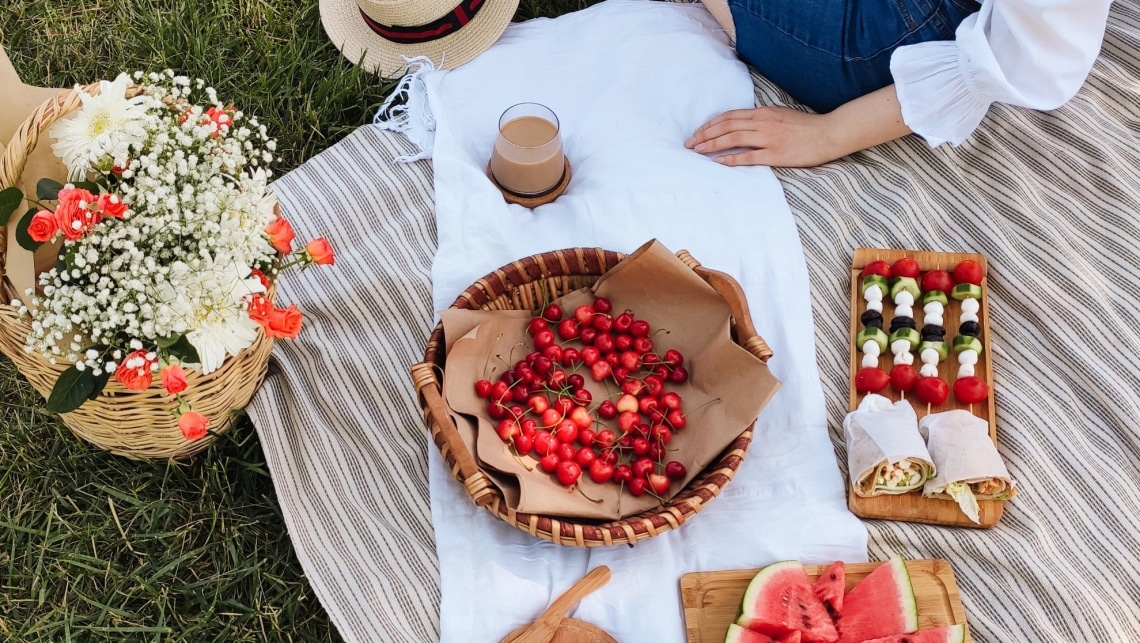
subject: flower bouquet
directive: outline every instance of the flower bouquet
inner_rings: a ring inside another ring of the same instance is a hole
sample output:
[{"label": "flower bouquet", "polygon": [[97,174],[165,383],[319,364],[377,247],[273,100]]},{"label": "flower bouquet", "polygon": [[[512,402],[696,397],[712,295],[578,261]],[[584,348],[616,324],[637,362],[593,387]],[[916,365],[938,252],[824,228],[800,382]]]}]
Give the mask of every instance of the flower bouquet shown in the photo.
[{"label": "flower bouquet", "polygon": [[[0,191],[0,226],[13,221],[15,242],[36,256],[54,252],[55,265],[38,273],[36,284],[11,301],[23,331],[23,352],[59,372],[46,397],[49,410],[68,415],[101,400],[115,403],[120,413],[135,414],[153,431],[164,424],[147,412],[156,410],[177,427],[183,444],[228,427],[230,411],[244,405],[264,375],[272,338],[296,338],[303,321],[297,306],[274,307],[274,282],[286,268],[334,263],[331,244],[319,237],[295,252],[293,229],[278,213],[276,198],[268,185],[275,143],[257,119],[219,101],[213,88],[168,70],[163,73],[137,73],[63,95],[80,104],[72,116],[40,124],[55,141],[51,148],[66,168],[66,183],[44,177],[28,196],[15,186]],[[226,388],[249,389],[240,405],[207,412],[191,393],[200,377],[210,399]],[[219,379],[218,373],[256,347],[257,357]],[[111,440],[106,446],[120,452],[133,451]],[[12,217],[26,202],[32,206],[22,217]],[[187,452],[176,446],[171,456]]]}]

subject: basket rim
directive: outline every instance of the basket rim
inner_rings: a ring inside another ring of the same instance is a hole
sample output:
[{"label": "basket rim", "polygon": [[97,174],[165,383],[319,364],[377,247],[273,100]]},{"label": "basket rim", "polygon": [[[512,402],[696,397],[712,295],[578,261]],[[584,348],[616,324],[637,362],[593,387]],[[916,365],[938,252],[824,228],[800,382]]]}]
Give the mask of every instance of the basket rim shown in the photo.
[{"label": "basket rim", "polygon": [[[465,486],[471,498],[508,523],[537,537],[560,544],[583,546],[632,544],[678,527],[720,493],[735,475],[752,441],[755,420],[692,480],[665,503],[634,515],[614,520],[591,520],[518,512],[507,507],[498,489],[491,486],[484,472],[456,435],[449,436],[450,417],[439,417],[451,412],[442,399],[442,375],[446,360],[443,321],[437,323],[429,337],[422,363],[413,366],[413,378],[433,441],[455,479]],[[624,258],[626,254],[595,247],[573,247],[530,255],[509,263],[479,279],[458,296],[450,309],[486,309],[486,304],[510,293],[511,289],[541,279],[555,279],[563,277],[590,277],[594,282]],[[682,249],[676,253],[693,271],[728,276],[704,268]],[[734,316],[732,323],[734,341],[762,359],[767,359],[735,335],[738,320]],[[574,271],[583,267],[594,267],[594,272]],[[765,352],[770,353],[762,339],[755,335]]]}]

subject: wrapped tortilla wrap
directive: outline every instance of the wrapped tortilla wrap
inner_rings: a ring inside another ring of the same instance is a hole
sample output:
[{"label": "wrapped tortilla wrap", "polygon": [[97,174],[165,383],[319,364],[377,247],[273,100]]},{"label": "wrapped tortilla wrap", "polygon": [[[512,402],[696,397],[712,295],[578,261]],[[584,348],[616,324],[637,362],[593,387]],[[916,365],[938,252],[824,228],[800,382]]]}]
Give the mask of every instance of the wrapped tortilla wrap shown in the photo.
[{"label": "wrapped tortilla wrap", "polygon": [[848,452],[848,468],[850,481],[855,494],[862,497],[901,494],[920,489],[935,472],[934,464],[918,429],[917,417],[911,403],[904,401],[893,403],[883,396],[871,394],[865,397],[856,410],[848,414],[843,423]]},{"label": "wrapped tortilla wrap", "polygon": [[920,431],[927,440],[929,451],[937,468],[936,476],[927,481],[923,489],[923,495],[929,497],[944,493],[954,499],[971,520],[979,522],[978,500],[1005,500],[1014,496],[1018,490],[989,434],[988,422],[964,410],[958,409],[925,416],[920,423]]}]

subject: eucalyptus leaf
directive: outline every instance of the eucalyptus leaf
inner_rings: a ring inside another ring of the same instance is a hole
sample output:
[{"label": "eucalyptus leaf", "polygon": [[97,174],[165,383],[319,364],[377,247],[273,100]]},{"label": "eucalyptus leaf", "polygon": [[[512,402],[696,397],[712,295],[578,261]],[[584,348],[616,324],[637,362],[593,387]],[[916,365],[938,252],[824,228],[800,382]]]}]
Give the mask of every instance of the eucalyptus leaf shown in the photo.
[{"label": "eucalyptus leaf", "polygon": [[164,349],[176,345],[183,337],[183,335],[174,335],[170,336],[157,338],[156,341],[157,346]]},{"label": "eucalyptus leaf", "polygon": [[37,197],[40,201],[57,200],[59,190],[63,188],[62,184],[50,178],[43,178],[38,181],[36,188]]},{"label": "eucalyptus leaf", "polygon": [[57,256],[56,268],[60,271],[69,271],[75,268],[74,259],[79,247],[75,244],[67,244],[60,248],[60,252]]},{"label": "eucalyptus leaf", "polygon": [[98,184],[93,182],[85,181],[73,182],[74,187],[87,190],[91,192],[97,196],[100,192],[100,188]]},{"label": "eucalyptus leaf", "polygon": [[96,378],[88,368],[82,371],[73,366],[61,374],[52,390],[46,405],[48,410],[57,413],[67,413],[78,408],[89,399],[96,384]]},{"label": "eucalyptus leaf", "polygon": [[23,195],[20,189],[15,187],[11,187],[0,191],[0,226],[6,225],[12,213],[16,211],[23,199]]},{"label": "eucalyptus leaf", "polygon": [[195,364],[200,362],[200,358],[196,349],[190,342],[184,334],[176,342],[167,348],[168,353],[172,356],[176,357],[182,362]]},{"label": "eucalyptus leaf", "polygon": [[29,227],[34,215],[39,210],[32,208],[25,214],[16,227],[16,240],[21,247],[32,252],[36,251],[42,244],[33,240],[29,233]]}]

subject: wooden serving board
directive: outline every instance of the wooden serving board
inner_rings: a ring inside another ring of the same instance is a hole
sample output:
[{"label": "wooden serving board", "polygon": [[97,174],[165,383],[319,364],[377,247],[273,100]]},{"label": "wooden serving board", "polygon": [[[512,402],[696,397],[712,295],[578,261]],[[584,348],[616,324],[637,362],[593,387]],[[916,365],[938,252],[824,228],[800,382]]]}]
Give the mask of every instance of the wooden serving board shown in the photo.
[{"label": "wooden serving board", "polygon": [[[721,643],[725,638],[729,626],[738,617],[744,593],[749,583],[759,570],[740,570],[690,573],[681,577],[680,584],[688,643]],[[961,603],[952,567],[947,560],[911,560],[906,562],[917,602],[920,629],[946,626],[966,622],[965,612]],[[846,592],[882,563],[852,563],[846,565]],[[808,574],[814,581],[827,567],[821,566],[804,566]],[[968,627],[965,642],[972,643]]]},{"label": "wooden serving board", "polygon": [[[866,498],[856,495],[848,485],[848,502],[850,510],[859,517],[978,528],[990,528],[997,524],[1003,512],[1004,502],[999,500],[979,500],[979,524],[970,520],[953,500],[946,498],[923,498],[920,491],[897,495],[883,495]],[[861,291],[863,268],[873,261],[882,260],[891,263],[903,257],[915,258],[923,272],[938,269],[950,272],[961,261],[972,258],[982,266],[985,275],[989,272],[985,257],[978,254],[859,248],[855,252],[851,268],[851,290],[849,409],[854,410],[864,396],[855,390],[854,378],[861,365],[862,354],[854,343],[861,328],[860,316],[867,309]],[[980,334],[983,349],[976,366],[976,374],[990,386],[990,396],[981,404],[963,405],[954,398],[952,387],[957,376],[958,364],[953,350],[948,358],[939,364],[939,376],[952,388],[947,400],[942,406],[930,408],[913,396],[908,396],[919,419],[929,414],[956,409],[965,409],[988,422],[991,439],[997,444],[995,401],[990,342],[988,277],[984,275],[981,285],[983,293],[979,314]],[[943,316],[947,343],[957,335],[961,311],[960,303],[952,299]],[[883,330],[889,329],[894,309],[889,297],[884,297]],[[893,358],[888,349],[879,359],[879,366],[889,373],[893,365]],[[924,315],[921,303],[916,301],[913,311],[917,329],[922,329]],[[879,394],[897,401],[903,397],[890,386]]]}]

